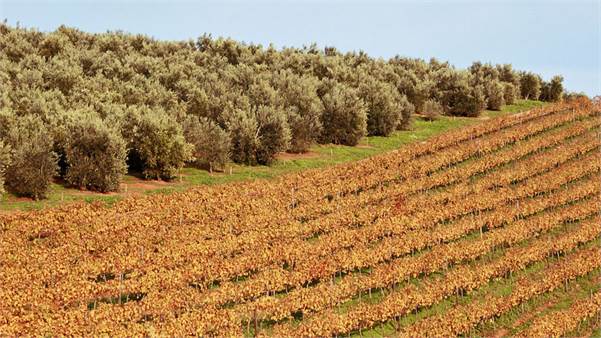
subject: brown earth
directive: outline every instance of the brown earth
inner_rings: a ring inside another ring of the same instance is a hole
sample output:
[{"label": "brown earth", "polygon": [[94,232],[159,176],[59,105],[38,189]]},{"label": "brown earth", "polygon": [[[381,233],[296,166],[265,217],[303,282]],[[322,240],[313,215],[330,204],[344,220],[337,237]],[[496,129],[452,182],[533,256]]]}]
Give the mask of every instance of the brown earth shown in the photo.
[{"label": "brown earth", "polygon": [[319,154],[315,152],[309,151],[310,152],[302,153],[296,153],[280,152],[275,155],[276,159],[281,160],[290,160],[303,159],[314,158],[319,157]]}]

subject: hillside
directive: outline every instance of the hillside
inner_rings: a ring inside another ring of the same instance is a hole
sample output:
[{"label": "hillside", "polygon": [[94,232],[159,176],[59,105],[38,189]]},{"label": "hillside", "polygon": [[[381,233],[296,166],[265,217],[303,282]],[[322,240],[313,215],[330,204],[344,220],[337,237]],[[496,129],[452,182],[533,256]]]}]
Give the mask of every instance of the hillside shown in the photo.
[{"label": "hillside", "polygon": [[258,179],[270,179],[290,173],[311,169],[322,168],[351,161],[355,161],[393,150],[405,145],[426,140],[461,127],[482,123],[493,117],[522,113],[528,110],[543,106],[548,103],[529,100],[521,100],[511,105],[506,105],[499,111],[485,110],[479,118],[442,116],[434,121],[428,121],[419,116],[415,117],[410,128],[402,131],[396,131],[387,137],[379,136],[366,136],[355,146],[328,144],[316,144],[311,146],[308,152],[300,154],[282,153],[275,154],[277,161],[269,166],[251,166],[229,162],[224,170],[210,172],[205,169],[188,166],[182,168],[177,178],[170,181],[145,179],[135,172],[124,175],[118,192],[106,193],[82,190],[67,184],[61,178],[55,178],[48,189],[47,198],[35,201],[28,198],[19,197],[7,192],[1,196],[0,212],[13,212],[19,210],[32,210],[59,206],[77,201],[95,202],[100,201],[110,205],[124,198],[133,198],[149,194],[161,194],[182,191],[200,185],[211,184],[219,184]]},{"label": "hillside", "polygon": [[326,336],[359,335],[439,336],[516,334],[520,336],[583,335],[599,329],[600,220],[601,106],[582,100],[545,106],[526,113],[495,118],[363,160],[285,175],[274,179],[198,187],[183,192],[126,199],[110,207],[86,203],[0,217],[0,335],[153,336],[157,335],[250,336]]},{"label": "hillside", "polygon": [[371,57],[363,52],[340,53],[334,47],[272,48],[203,35],[195,41],[160,41],[146,36],[115,32],[93,34],[62,26],[52,33],[9,26],[4,22],[0,27],[0,190],[8,190],[13,197],[43,199],[54,193],[52,183],[59,181],[63,186],[104,193],[120,191],[127,174],[146,179],[178,180],[184,167],[195,167],[210,171],[227,171],[231,162],[242,165],[272,165],[281,152],[305,153],[318,144],[355,146],[362,143],[366,136],[389,137],[399,130],[410,130],[416,117],[432,120],[445,116],[479,117],[486,109],[499,111],[523,100],[558,101],[564,97],[562,78],[557,76],[547,80],[531,72],[514,70],[510,64],[498,65],[475,62],[467,69],[458,69],[448,63],[433,59],[429,61],[398,56],[385,60]]}]

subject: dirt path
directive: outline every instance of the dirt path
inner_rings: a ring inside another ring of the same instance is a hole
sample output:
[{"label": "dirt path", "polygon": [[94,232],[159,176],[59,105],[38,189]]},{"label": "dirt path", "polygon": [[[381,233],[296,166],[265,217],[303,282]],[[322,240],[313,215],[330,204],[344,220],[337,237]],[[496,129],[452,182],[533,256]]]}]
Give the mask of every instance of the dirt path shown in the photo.
[{"label": "dirt path", "polygon": [[319,157],[319,153],[311,151],[303,153],[296,153],[280,152],[275,155],[276,159],[281,160],[287,160],[308,159],[315,158]]}]

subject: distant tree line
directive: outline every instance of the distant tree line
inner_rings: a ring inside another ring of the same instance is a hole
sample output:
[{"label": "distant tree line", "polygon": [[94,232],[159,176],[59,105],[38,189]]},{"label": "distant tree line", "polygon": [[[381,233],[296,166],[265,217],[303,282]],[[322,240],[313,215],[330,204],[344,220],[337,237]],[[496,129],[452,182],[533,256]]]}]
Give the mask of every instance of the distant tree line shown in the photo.
[{"label": "distant tree line", "polygon": [[146,36],[116,32],[93,34],[62,26],[50,34],[11,26],[0,24],[0,185],[19,195],[44,198],[52,178],[59,176],[73,186],[104,192],[117,190],[123,176],[128,170],[141,172],[145,178],[173,179],[185,163],[220,171],[229,160],[250,165],[272,163],[277,152],[306,152],[313,143],[356,145],[364,135],[389,135],[396,130],[409,129],[414,112],[432,118],[439,114],[477,117],[485,108],[498,110],[520,98],[559,101],[563,95],[562,78],[557,76],[546,82],[536,73],[515,71],[511,65],[493,65],[476,62],[466,70],[457,69],[447,62],[398,57],[385,60],[370,57],[363,52],[342,53],[331,47],[322,50],[313,45],[308,47],[276,49],[203,35],[195,41],[159,41]]}]

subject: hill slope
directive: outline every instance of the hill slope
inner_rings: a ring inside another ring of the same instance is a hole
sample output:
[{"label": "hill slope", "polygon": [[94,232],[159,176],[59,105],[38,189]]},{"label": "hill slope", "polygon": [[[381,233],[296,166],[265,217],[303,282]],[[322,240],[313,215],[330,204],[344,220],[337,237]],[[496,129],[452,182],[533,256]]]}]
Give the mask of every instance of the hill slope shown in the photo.
[{"label": "hill slope", "polygon": [[68,186],[105,193],[118,191],[127,172],[146,179],[176,180],[185,165],[210,170],[224,170],[229,162],[248,165],[272,165],[280,152],[304,153],[316,144],[337,144],[356,146],[366,136],[391,136],[398,130],[409,130],[415,113],[433,120],[441,115],[477,117],[486,109],[497,111],[522,99],[556,102],[563,97],[562,78],[558,76],[546,81],[532,72],[514,70],[510,64],[497,65],[475,62],[466,70],[435,59],[429,61],[397,56],[387,60],[374,58],[362,52],[341,53],[331,46],[322,50],[315,47],[275,49],[204,35],[194,41],[159,41],[146,36],[114,32],[91,34],[63,26],[50,33],[10,26],[0,23],[0,193],[3,188],[18,196],[42,199],[48,197],[53,179],[59,178]]},{"label": "hill slope", "polygon": [[[445,134],[425,142],[353,163],[283,176],[277,179],[198,188],[186,192],[123,200],[111,208],[85,204],[18,215],[0,216],[0,284],[0,334],[7,335],[158,335],[232,335],[323,336],[365,332],[419,336],[453,336],[491,328],[480,326],[576,279],[580,286],[590,285],[601,267],[599,246],[600,108],[586,103],[549,106],[516,116],[493,119],[486,123]],[[569,321],[594,326],[586,306],[597,301],[598,297],[573,305],[578,311],[552,317],[571,316]],[[545,332],[538,324],[530,329]]]}]

